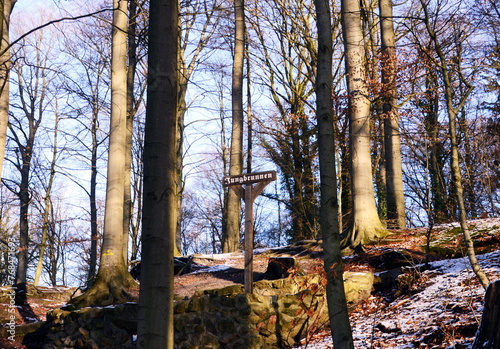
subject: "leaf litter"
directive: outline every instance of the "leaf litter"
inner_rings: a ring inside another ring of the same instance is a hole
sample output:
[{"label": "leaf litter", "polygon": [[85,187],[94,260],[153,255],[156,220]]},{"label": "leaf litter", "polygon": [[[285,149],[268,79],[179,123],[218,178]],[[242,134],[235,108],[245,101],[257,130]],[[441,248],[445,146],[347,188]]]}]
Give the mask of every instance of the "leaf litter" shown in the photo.
[{"label": "leaf litter", "polygon": [[[407,291],[399,295],[395,293],[374,292],[369,299],[357,307],[350,315],[354,344],[355,349],[389,348],[396,349],[419,348],[445,349],[458,348],[471,348],[481,318],[485,291],[474,275],[467,257],[430,262],[427,270],[420,272],[416,280]],[[500,278],[500,250],[476,256],[491,282]],[[330,330],[325,330],[313,336],[308,342],[303,342],[294,348],[322,349],[333,348]],[[474,229],[498,228],[498,219],[474,220]],[[414,270],[423,265],[416,265]]]}]

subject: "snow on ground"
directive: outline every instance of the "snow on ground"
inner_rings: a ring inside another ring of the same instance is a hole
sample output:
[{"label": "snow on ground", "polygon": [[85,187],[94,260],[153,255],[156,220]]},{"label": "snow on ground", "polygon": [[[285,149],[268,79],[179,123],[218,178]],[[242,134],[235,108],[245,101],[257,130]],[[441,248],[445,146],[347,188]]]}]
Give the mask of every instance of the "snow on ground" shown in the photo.
[{"label": "snow on ground", "polygon": [[[404,349],[409,348],[471,348],[474,336],[481,317],[484,291],[475,278],[467,258],[457,258],[459,259],[445,260],[431,263],[432,269],[422,272],[420,279],[421,284],[416,293],[391,300],[378,295],[373,295],[366,303],[359,307],[351,315],[351,324],[353,332],[354,344],[355,349],[382,348]],[[491,281],[500,278],[500,250],[477,257]],[[323,333],[309,342],[295,348],[321,349],[333,348],[331,337]]]}]

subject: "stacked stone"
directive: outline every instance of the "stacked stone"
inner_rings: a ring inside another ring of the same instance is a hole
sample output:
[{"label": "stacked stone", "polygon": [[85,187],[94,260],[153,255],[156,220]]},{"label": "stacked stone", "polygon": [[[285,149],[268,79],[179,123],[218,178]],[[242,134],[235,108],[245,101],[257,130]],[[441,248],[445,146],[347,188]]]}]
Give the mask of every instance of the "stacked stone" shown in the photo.
[{"label": "stacked stone", "polygon": [[[256,349],[289,348],[328,324],[328,311],[325,296],[324,281],[320,275],[309,275],[285,279],[260,281],[255,283],[254,294],[245,294],[242,285],[236,285],[214,290],[207,290],[188,299],[176,301],[174,312],[175,347],[179,349],[237,349],[241,348]],[[137,304],[130,303],[102,308],[86,308],[76,311],[54,310],[48,314],[47,323],[48,333],[45,337],[44,349],[80,348],[123,349],[134,348],[134,339],[137,323]],[[373,286],[373,273],[345,273],[345,281],[348,300],[351,306],[368,297]]]}]

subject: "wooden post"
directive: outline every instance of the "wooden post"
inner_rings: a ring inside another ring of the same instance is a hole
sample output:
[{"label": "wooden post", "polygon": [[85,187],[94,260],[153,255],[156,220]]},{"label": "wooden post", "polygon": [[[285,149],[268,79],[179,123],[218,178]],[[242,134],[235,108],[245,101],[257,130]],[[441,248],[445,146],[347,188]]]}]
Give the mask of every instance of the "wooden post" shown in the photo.
[{"label": "wooden post", "polygon": [[253,204],[254,200],[252,198],[252,185],[248,183],[245,187],[245,228],[244,235],[245,257],[245,269],[244,273],[245,291],[247,293],[253,293],[253,250],[254,242],[253,219]]},{"label": "wooden post", "polygon": [[[253,254],[254,240],[253,217],[253,204],[255,200],[264,190],[267,185],[276,179],[276,171],[267,171],[269,172],[253,173],[243,175],[223,177],[223,186],[229,186],[245,202],[245,223],[244,242],[245,256],[244,285],[246,293],[253,293]],[[253,183],[257,183],[254,187]]]}]

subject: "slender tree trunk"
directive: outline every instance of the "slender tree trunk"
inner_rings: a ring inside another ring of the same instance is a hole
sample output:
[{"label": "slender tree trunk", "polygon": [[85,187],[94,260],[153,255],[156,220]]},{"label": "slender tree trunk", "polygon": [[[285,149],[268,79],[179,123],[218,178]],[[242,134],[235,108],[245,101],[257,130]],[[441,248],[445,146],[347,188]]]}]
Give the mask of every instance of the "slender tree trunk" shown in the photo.
[{"label": "slender tree trunk", "polygon": [[21,180],[19,186],[19,192],[17,193],[20,203],[19,231],[20,235],[19,240],[19,245],[18,262],[16,276],[16,284],[18,288],[16,295],[16,305],[23,305],[26,301],[26,289],[28,265],[29,231],[29,207],[31,199],[29,190],[31,165],[33,154],[33,148],[36,132],[38,128],[39,122],[35,122],[32,118],[33,112],[27,117],[29,118],[28,137],[25,145],[17,144],[21,154],[22,162],[20,169]]},{"label": "slender tree trunk", "polygon": [[29,176],[31,165],[32,154],[30,150],[29,153],[22,156],[23,160],[23,164],[21,170],[21,179],[19,192],[20,206],[20,214],[19,229],[20,233],[19,244],[18,263],[16,279],[16,284],[25,284],[27,280],[28,258],[29,228],[29,222],[28,218],[30,198],[29,191]]},{"label": "slender tree trunk", "polygon": [[7,130],[8,126],[10,93],[9,84],[10,60],[10,50],[7,49],[10,43],[9,36],[10,16],[16,2],[16,0],[2,0],[0,3],[0,13],[4,16],[0,20],[0,91],[0,179],[2,176],[3,164],[5,153]]},{"label": "slender tree trunk", "polygon": [[136,113],[134,92],[137,60],[136,49],[137,51],[136,34],[137,7],[136,0],[128,0],[129,8],[128,30],[127,34],[128,44],[128,49],[127,53],[128,61],[126,81],[127,89],[127,111],[125,143],[125,160],[124,183],[124,204],[123,227],[123,251],[125,263],[128,264],[128,259],[129,237],[131,225],[132,211],[131,184],[131,178],[133,131],[134,118]]},{"label": "slender tree trunk", "polygon": [[50,224],[49,219],[52,209],[52,200],[51,193],[55,177],[56,171],[56,164],[58,153],[58,138],[59,116],[57,110],[55,116],[54,135],[53,144],[52,161],[51,159],[49,178],[47,185],[47,188],[45,192],[44,205],[43,217],[42,236],[40,247],[40,252],[34,279],[33,286],[38,286],[39,282],[43,269],[43,260],[48,237]]},{"label": "slender tree trunk", "polygon": [[173,306],[174,284],[173,279],[174,275],[173,264],[177,218],[178,192],[176,188],[177,178],[178,85],[178,0],[158,0],[151,3],[150,13],[149,34],[148,85],[144,153],[144,200],[142,240],[141,284],[139,305],[137,348],[174,348]]},{"label": "slender tree trunk", "polygon": [[363,44],[363,35],[360,22],[360,10],[359,1],[353,0],[342,0],[341,4],[343,33],[346,56],[347,85],[349,94],[349,106],[351,166],[351,181],[353,205],[353,220],[350,233],[346,242],[349,247],[356,249],[378,238],[384,237],[388,233],[379,218],[376,205],[371,162],[370,141],[370,102],[368,98],[365,65],[365,52]]},{"label": "slender tree trunk", "polygon": [[91,149],[90,186],[89,194],[90,206],[90,223],[91,233],[90,250],[89,267],[87,279],[87,288],[91,287],[94,282],[97,268],[97,252],[98,237],[97,192],[97,159],[98,145],[99,143],[97,139],[98,119],[98,111],[97,102],[94,98],[94,102],[92,105],[91,136],[92,140]]},{"label": "slender tree trunk", "polygon": [[[244,118],[243,111],[243,73],[244,59],[245,37],[244,0],[234,0],[235,26],[235,38],[232,77],[232,125],[230,155],[230,162],[229,175],[238,175],[242,173],[243,165],[243,122]],[[223,252],[233,252],[239,249],[240,232],[241,216],[240,212],[241,206],[241,201],[234,191],[229,190],[226,211],[227,217],[225,220],[226,225],[223,238]]]},{"label": "slender tree trunk", "polygon": [[382,53],[382,94],[383,104],[382,108],[384,121],[384,136],[386,171],[387,216],[389,227],[402,229],[406,228],[406,219],[402,171],[401,149],[399,119],[397,108],[396,63],[395,33],[394,33],[392,0],[379,0]]},{"label": "slender tree trunk", "polygon": [[328,0],[315,0],[318,32],[318,61],[316,79],[316,94],[318,138],[321,189],[320,208],[320,223],[323,241],[324,259],[324,266],[327,277],[327,298],[331,330],[333,337],[334,347],[338,349],[354,349],[352,333],[348,314],[344,287],[340,240],[340,230],[338,218],[338,209],[335,146],[334,141],[332,87],[333,83],[332,72],[332,40],[330,7]]}]

